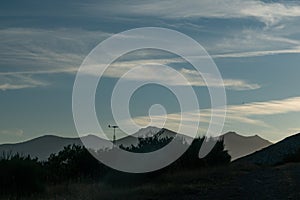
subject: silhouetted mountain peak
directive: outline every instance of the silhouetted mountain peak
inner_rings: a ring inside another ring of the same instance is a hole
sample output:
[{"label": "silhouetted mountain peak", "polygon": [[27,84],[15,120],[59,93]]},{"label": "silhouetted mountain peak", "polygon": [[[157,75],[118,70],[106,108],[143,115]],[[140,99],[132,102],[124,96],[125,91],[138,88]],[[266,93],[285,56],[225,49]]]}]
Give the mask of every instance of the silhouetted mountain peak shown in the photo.
[{"label": "silhouetted mountain peak", "polygon": [[253,138],[251,139],[255,138],[264,140],[266,139],[264,139],[258,135],[257,134],[249,136],[245,136],[237,133],[233,131],[232,131],[225,133],[223,136],[227,137],[225,136],[229,137],[229,136],[233,137],[248,138]]},{"label": "silhouetted mountain peak", "polygon": [[272,143],[267,140],[264,139],[257,135],[249,136],[243,136],[238,134],[234,132],[229,132],[225,134],[224,133],[223,137],[225,148],[228,151],[232,158],[232,160],[238,159],[239,158],[250,154],[254,152],[262,149],[272,144]]},{"label": "silhouetted mountain peak", "polygon": [[158,132],[162,130],[162,129],[157,127],[151,126],[143,128],[142,128],[131,136],[138,137],[150,137],[158,133]]}]

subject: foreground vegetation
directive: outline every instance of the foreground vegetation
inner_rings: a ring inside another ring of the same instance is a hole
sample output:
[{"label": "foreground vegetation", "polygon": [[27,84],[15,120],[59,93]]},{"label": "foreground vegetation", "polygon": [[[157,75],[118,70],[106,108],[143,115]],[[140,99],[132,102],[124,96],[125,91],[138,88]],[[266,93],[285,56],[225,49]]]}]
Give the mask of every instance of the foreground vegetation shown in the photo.
[{"label": "foreground vegetation", "polygon": [[[115,171],[98,162],[86,149],[80,146],[67,146],[61,152],[51,155],[47,161],[41,162],[34,158],[4,154],[0,161],[0,199],[38,199],[42,200],[51,199],[82,199],[86,200],[101,199],[129,199],[133,200],[148,199],[250,199],[300,199],[299,189],[300,177],[299,151],[287,157],[284,162],[274,166],[261,166],[235,162],[229,164],[230,157],[224,149],[223,141],[219,141],[211,153],[204,159],[198,159],[198,151],[204,139],[196,139],[184,155],[170,166],[159,171],[145,174],[128,174]],[[150,139],[140,139],[138,146],[127,148],[121,147],[128,151],[139,152],[147,152],[152,151],[168,143],[170,139],[159,140],[155,138]]]},{"label": "foreground vegetation", "polygon": [[154,177],[152,181],[136,184],[121,184],[113,185],[100,181],[74,182],[74,181],[50,185],[47,186],[44,192],[21,198],[19,199],[28,199],[46,200],[51,199],[55,200],[72,199],[81,199],[88,200],[99,199],[103,200],[116,199],[127,199],[134,200],[149,199],[156,200],[165,199],[170,200],[183,199],[187,199],[191,200],[196,199],[261,199],[299,199],[300,195],[299,187],[300,181],[300,163],[290,163],[278,166],[266,167],[258,166],[240,165],[234,164],[198,169],[183,170],[179,172],[167,172]]},{"label": "foreground vegetation", "polygon": [[[130,196],[139,199],[140,195],[156,194],[161,196],[162,194],[168,195],[177,193],[183,182],[190,182],[196,176],[200,176],[200,174],[207,174],[206,170],[225,165],[230,162],[230,156],[224,149],[223,141],[218,141],[216,145],[209,155],[203,159],[198,159],[198,153],[204,138],[194,140],[192,144],[181,158],[168,167],[156,172],[141,174],[130,174],[116,171],[107,167],[94,158],[84,147],[74,145],[65,147],[63,150],[56,154],[52,154],[47,161],[40,162],[35,158],[25,157],[18,155],[14,155],[4,154],[0,161],[0,195],[4,198],[46,198],[51,198],[55,199],[59,198],[96,199],[109,199],[116,197],[120,194]],[[157,136],[152,138],[140,138],[138,145],[121,149],[134,152],[148,152],[153,151],[169,143],[172,138],[158,139]],[[181,145],[186,145],[183,141]],[[192,186],[188,186],[183,191]],[[86,195],[90,197],[83,197]]]}]

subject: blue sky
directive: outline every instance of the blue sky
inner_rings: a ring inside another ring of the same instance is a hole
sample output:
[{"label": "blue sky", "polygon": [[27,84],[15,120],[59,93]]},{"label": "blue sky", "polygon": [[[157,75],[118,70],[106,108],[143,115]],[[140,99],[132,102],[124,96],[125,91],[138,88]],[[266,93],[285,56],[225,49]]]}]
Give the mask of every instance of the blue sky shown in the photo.
[{"label": "blue sky", "polygon": [[[77,136],[72,116],[72,89],[76,73],[86,55],[99,43],[114,34],[133,28],[152,26],[168,28],[182,32],[199,42],[213,58],[223,76],[226,88],[228,104],[228,113],[224,132],[232,130],[244,135],[258,135],[272,141],[276,141],[300,131],[299,118],[300,111],[299,68],[300,55],[300,3],[296,1],[214,0],[162,1],[98,1],[94,0],[82,1],[75,0],[69,1],[6,0],[1,2],[0,14],[0,139],[1,143],[21,141],[46,134],[53,134],[71,137]],[[172,54],[155,50],[147,50],[131,53],[120,58],[108,70],[99,87],[96,98],[96,107],[100,123],[105,126],[114,122],[109,107],[111,92],[120,75],[135,66],[153,61],[171,66],[192,80],[193,70],[189,64]],[[179,112],[178,103],[167,89],[152,84],[139,89],[132,98],[131,111],[133,118],[142,124],[147,121],[148,108],[157,103],[163,104],[173,120],[168,125],[171,129],[175,127]],[[201,80],[193,85],[198,97],[203,115],[200,132],[204,132],[207,125],[206,120],[210,105],[207,89]]]}]

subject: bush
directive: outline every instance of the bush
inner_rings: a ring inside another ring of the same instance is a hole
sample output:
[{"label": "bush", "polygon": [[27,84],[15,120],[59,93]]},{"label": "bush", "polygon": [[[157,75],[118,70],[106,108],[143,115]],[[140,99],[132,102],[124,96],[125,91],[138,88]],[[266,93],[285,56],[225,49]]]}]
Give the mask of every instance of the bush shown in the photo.
[{"label": "bush", "polygon": [[103,174],[106,169],[106,167],[91,155],[89,151],[85,148],[81,146],[75,145],[70,145],[63,148],[63,150],[56,154],[51,154],[48,160],[45,164],[47,171],[47,180],[51,182],[67,181],[72,180],[90,179],[94,179],[98,178]]},{"label": "bush", "polygon": [[[195,168],[209,166],[220,165],[230,163],[231,157],[228,153],[224,148],[224,144],[223,140],[216,141],[216,143],[211,151],[205,158],[201,159],[199,157],[199,152],[203,142],[211,142],[210,140],[206,141],[206,138],[196,138],[190,145],[185,153],[176,161],[172,165],[173,167],[178,168]],[[160,139],[157,137],[151,137],[149,138],[138,138],[139,142],[137,146],[125,147],[121,146],[119,147],[123,149],[132,152],[140,153],[144,153],[154,151],[163,147],[169,143],[173,139],[177,140],[177,145],[188,145],[184,140],[184,138],[181,139],[177,138],[170,138],[168,137]]]},{"label": "bush", "polygon": [[42,167],[40,163],[35,159],[31,159],[30,156],[25,157],[18,154],[11,156],[3,156],[0,160],[0,193],[3,195],[12,194],[18,196],[22,195],[27,195],[43,191],[44,187],[43,180]]}]

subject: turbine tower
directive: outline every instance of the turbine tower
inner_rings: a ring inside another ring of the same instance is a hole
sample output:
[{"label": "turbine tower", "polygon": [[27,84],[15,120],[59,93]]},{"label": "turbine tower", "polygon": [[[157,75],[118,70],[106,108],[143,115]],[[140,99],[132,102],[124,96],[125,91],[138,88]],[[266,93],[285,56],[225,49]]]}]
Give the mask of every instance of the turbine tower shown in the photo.
[{"label": "turbine tower", "polygon": [[120,127],[116,126],[117,125],[108,125],[109,128],[113,128],[113,144],[115,144],[116,140],[115,129]]}]

